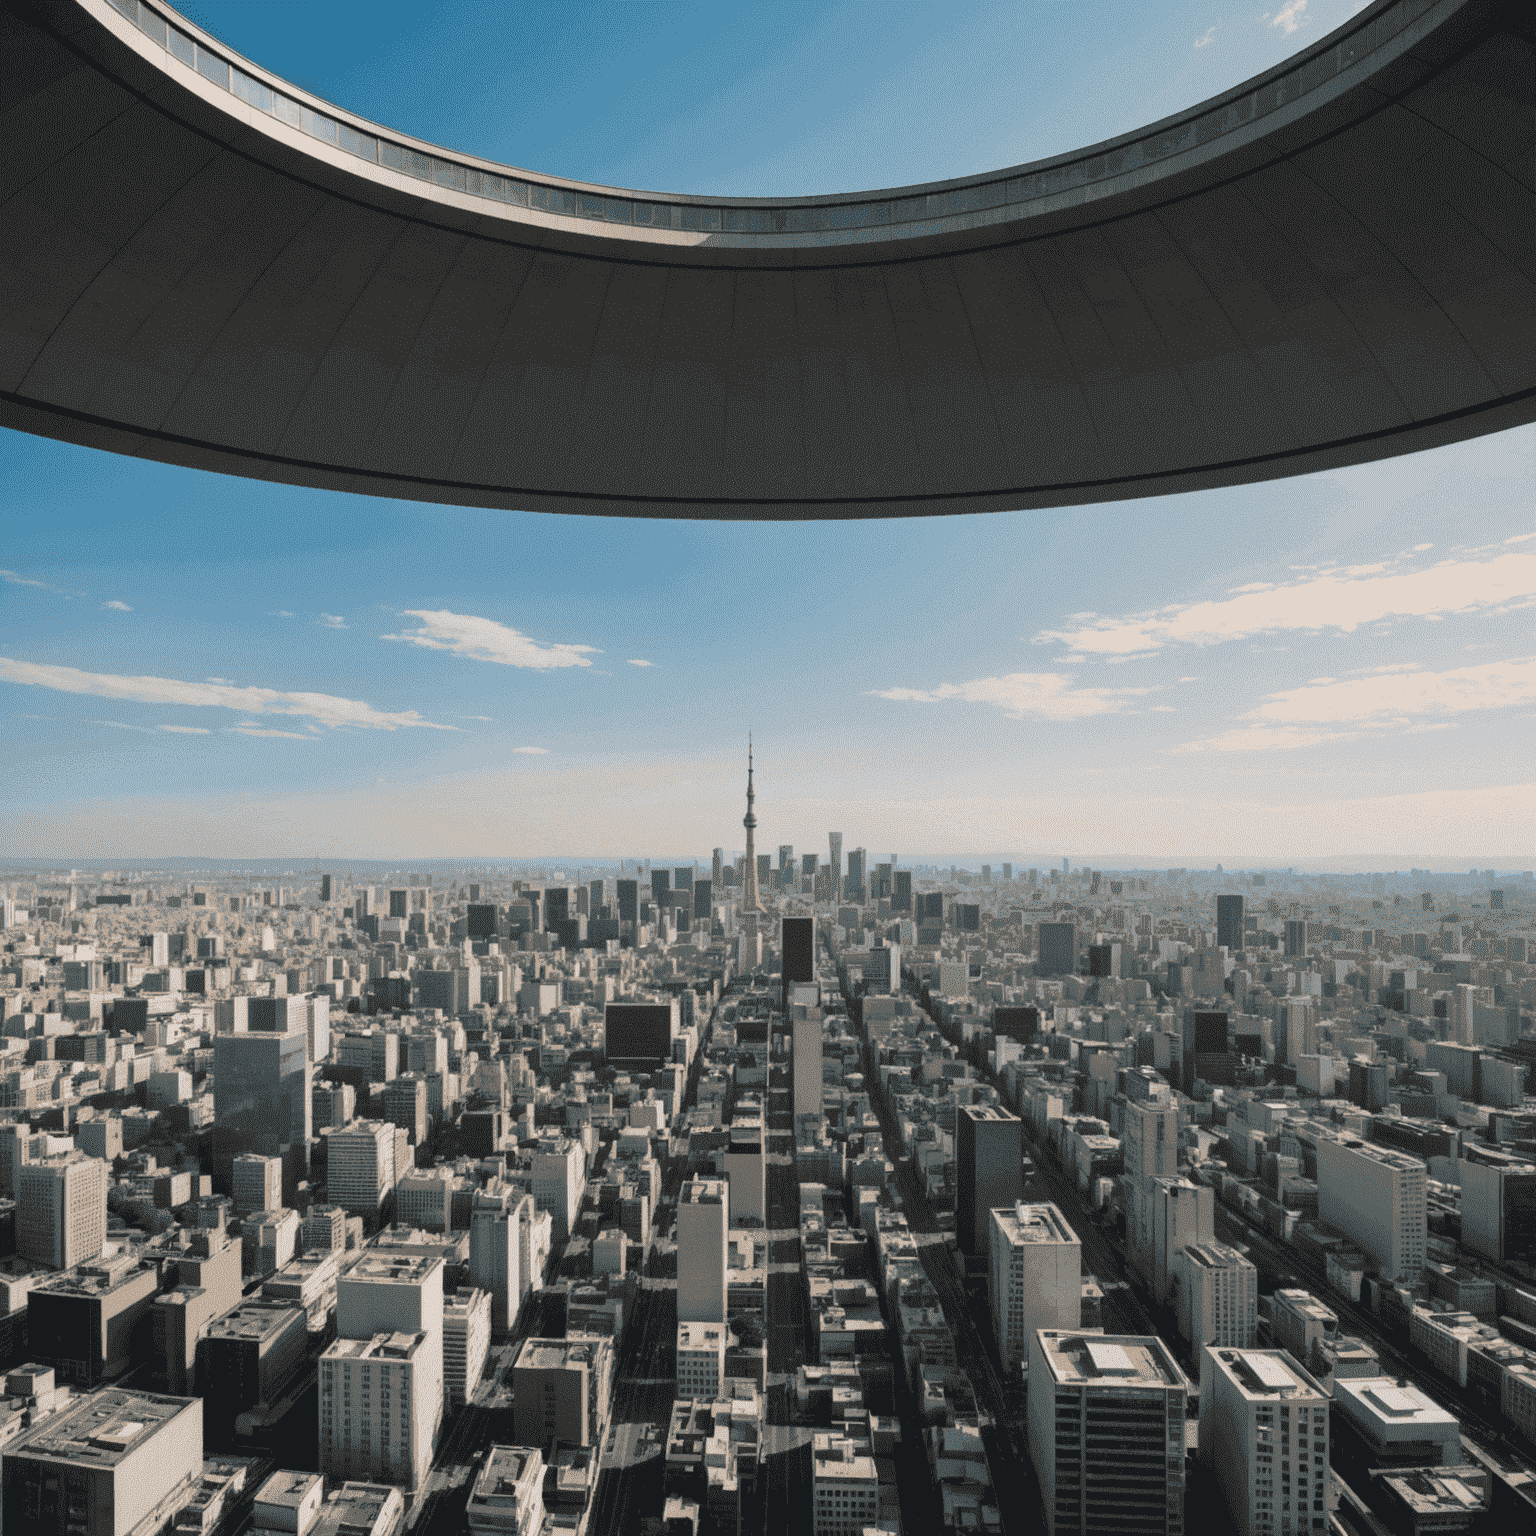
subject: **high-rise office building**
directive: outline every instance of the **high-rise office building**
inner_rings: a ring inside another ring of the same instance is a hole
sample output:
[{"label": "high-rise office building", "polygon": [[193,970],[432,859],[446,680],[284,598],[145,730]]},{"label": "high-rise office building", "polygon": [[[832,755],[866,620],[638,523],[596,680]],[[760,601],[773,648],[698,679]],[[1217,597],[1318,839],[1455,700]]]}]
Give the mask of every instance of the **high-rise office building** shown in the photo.
[{"label": "high-rise office building", "polygon": [[1125,1172],[1128,1177],[1170,1177],[1177,1174],[1179,1145],[1177,1107],[1164,1085],[1158,1084],[1159,1097],[1127,1101],[1124,1112],[1123,1133]]},{"label": "high-rise office building", "polygon": [[393,919],[409,919],[409,891],[405,889],[391,889],[389,893],[389,917]]},{"label": "high-rise office building", "polygon": [[852,902],[861,902],[866,899],[867,861],[866,849],[859,848],[850,851],[848,856],[847,873],[844,884],[844,898]]},{"label": "high-rise office building", "polygon": [[820,1126],[823,1113],[823,1019],[818,994],[807,988],[805,1002],[797,1002],[792,992],[789,1005],[791,1043],[792,1107],[795,1125],[799,1126],[802,1116],[812,1116]]},{"label": "high-rise office building", "polygon": [[522,1278],[519,1208],[523,1198],[520,1192],[508,1190],[478,1190],[473,1197],[470,1227],[470,1280],[491,1296],[491,1325],[494,1336],[504,1337],[515,1324],[525,1288]]},{"label": "high-rise office building", "polygon": [[465,1518],[472,1536],[540,1536],[547,1515],[543,1495],[545,1469],[541,1450],[534,1448],[491,1445],[473,1485]]},{"label": "high-rise office building", "polygon": [[893,876],[893,891],[891,903],[893,913],[912,913],[912,879],[910,870],[895,870]]},{"label": "high-rise office building", "polygon": [[1199,1433],[1200,1455],[1221,1488],[1235,1536],[1299,1536],[1328,1530],[1332,1499],[1329,1451],[1329,1395],[1286,1351],[1206,1347],[1202,1352]]},{"label": "high-rise office building", "polygon": [[1461,1241],[1467,1248],[1497,1262],[1536,1262],[1536,1167],[1513,1156],[1478,1147],[1459,1159],[1461,1187]]},{"label": "high-rise office building", "polygon": [[323,903],[330,903],[333,899],[333,877],[329,874],[322,874],[320,878],[320,887],[319,900]]},{"label": "high-rise office building", "polygon": [[3,1526],[9,1532],[69,1533],[80,1536],[119,1536],[164,1528],[195,1491],[203,1472],[203,1399],[156,1395],[110,1387],[66,1402],[56,1413],[39,1416],[5,1447],[3,1465]]},{"label": "high-rise office building", "polygon": [[579,1211],[586,1169],[584,1148],[577,1140],[563,1136],[550,1136],[536,1143],[532,1155],[531,1184],[536,1210],[550,1213],[554,1241],[563,1242],[571,1235]]},{"label": "high-rise office building", "polygon": [[1319,1136],[1316,1145],[1319,1219],[1368,1254],[1384,1279],[1418,1282],[1427,1253],[1427,1167],[1419,1157],[1377,1144]]},{"label": "high-rise office building", "polygon": [[1163,1303],[1169,1302],[1176,1277],[1177,1254],[1183,1249],[1195,1244],[1214,1243],[1215,1193],[1210,1187],[1182,1177],[1157,1179],[1150,1181],[1153,1201],[1153,1245],[1149,1278],[1154,1295]]},{"label": "high-rise office building", "polygon": [[1257,1326],[1257,1269],[1238,1249],[1223,1243],[1191,1244],[1178,1252],[1174,1261],[1180,1332],[1192,1343],[1197,1370],[1203,1371],[1201,1346],[1246,1349],[1254,1344]]},{"label": "high-rise office building", "polygon": [[723,889],[724,865],[724,849],[716,847],[712,852],[711,878],[714,888],[718,891]]},{"label": "high-rise office building", "polygon": [[1300,919],[1290,919],[1285,922],[1284,931],[1284,955],[1288,958],[1302,958],[1307,954],[1311,938],[1308,921]]},{"label": "high-rise office building", "polygon": [[[429,1473],[442,1406],[440,1336],[435,1347],[425,1332],[389,1332],[367,1339],[339,1338],[323,1353],[319,1365],[319,1466],[328,1480],[391,1483],[413,1491],[424,1484]],[[431,1382],[431,1393],[424,1389],[423,1375]]]},{"label": "high-rise office building", "polygon": [[622,923],[635,924],[638,920],[638,896],[639,882],[635,879],[619,878],[616,883],[616,899],[618,920]]},{"label": "high-rise office building", "polygon": [[472,939],[492,939],[497,936],[499,927],[498,907],[493,903],[469,903],[466,908],[466,936]]},{"label": "high-rise office building", "polygon": [[327,1138],[327,1190],[331,1201],[349,1212],[374,1220],[393,1193],[397,1182],[395,1126],[391,1122],[376,1120],[356,1120],[342,1129],[330,1131]]},{"label": "high-rise office building", "polygon": [[839,832],[828,832],[829,850],[829,866],[832,884],[832,899],[839,899],[842,888],[842,875],[843,871],[842,856],[843,833]]},{"label": "high-rise office building", "polygon": [[956,1237],[963,1253],[986,1258],[992,1227],[991,1212],[998,1208],[1012,1209],[1023,1197],[1022,1164],[1022,1120],[1005,1109],[989,1105],[961,1105],[956,1112]]},{"label": "high-rise office building", "polygon": [[97,1257],[105,1244],[107,1225],[107,1194],[111,1171],[105,1162],[76,1151],[15,1167],[16,1208],[16,1254],[21,1258],[63,1270]]},{"label": "high-rise office building", "polygon": [[243,1216],[259,1211],[274,1209],[282,1206],[282,1163],[281,1158],[243,1152],[233,1160],[230,1192],[236,1214]]},{"label": "high-rise office building", "polygon": [[1009,1208],[989,1210],[989,1296],[995,1337],[1001,1358],[1008,1368],[1028,1363],[1031,1339],[1037,1329],[1073,1330],[1081,1324],[1081,1243],[1055,1204],[1029,1204],[1019,1201]]},{"label": "high-rise office building", "polygon": [[1185,1483],[1185,1422],[1189,1384],[1166,1345],[1158,1338],[1039,1329],[1029,1341],[1028,1447],[1042,1493],[1048,1536],[1082,1536],[1111,1531],[1182,1536]]},{"label": "high-rise office building", "polygon": [[1037,927],[1038,964],[1041,976],[1066,975],[1075,974],[1077,969],[1078,943],[1077,926],[1070,922],[1042,922]]},{"label": "high-rise office building", "polygon": [[696,1178],[684,1182],[677,1207],[678,1302],[678,1321],[724,1323],[726,1319],[728,1255],[729,1189],[724,1179]]},{"label": "high-rise office building", "polygon": [[606,1430],[613,1368],[613,1340],[604,1337],[584,1336],[575,1338],[530,1338],[523,1342],[508,1373],[513,1389],[513,1434],[520,1444],[534,1446],[600,1447]]},{"label": "high-rise office building", "polygon": [[214,1035],[214,1123],[212,1133],[213,1173],[215,1189],[230,1192],[234,1158],[245,1151],[283,1159],[285,1200],[291,1204],[308,1169],[308,1145],[311,1134],[313,1072],[307,1033],[303,1026],[286,1030]]},{"label": "high-rise office building", "polygon": [[709,924],[713,917],[713,902],[717,884],[713,879],[695,879],[692,887],[693,907],[693,919],[696,924]]},{"label": "high-rise office building", "polygon": [[1218,948],[1225,948],[1233,955],[1245,948],[1244,899],[1241,894],[1223,894],[1216,897],[1217,941]]},{"label": "high-rise office building", "polygon": [[815,942],[814,919],[809,917],[786,917],[781,920],[781,1012],[788,1014],[789,1000],[796,984],[811,983],[815,981]]},{"label": "high-rise office building", "polygon": [[813,1536],[861,1536],[864,1531],[878,1526],[880,1510],[880,1484],[877,1466],[866,1441],[835,1432],[814,1431],[812,1435],[812,1494]]},{"label": "high-rise office building", "polygon": [[765,1130],[761,1120],[736,1119],[729,1128],[729,1142],[721,1155],[723,1172],[728,1190],[728,1210],[735,1221],[752,1220],[767,1226]]},{"label": "high-rise office building", "polygon": [[603,1047],[607,1064],[626,1069],[650,1070],[673,1060],[674,1045],[680,1030],[680,1004],[676,998],[657,1001],[633,1001],[610,1002],[605,1005]]},{"label": "high-rise office building", "polygon": [[444,1379],[445,1407],[449,1412],[457,1411],[473,1396],[482,1378],[491,1342],[491,1296],[484,1290],[462,1287],[450,1298],[444,1298]]}]

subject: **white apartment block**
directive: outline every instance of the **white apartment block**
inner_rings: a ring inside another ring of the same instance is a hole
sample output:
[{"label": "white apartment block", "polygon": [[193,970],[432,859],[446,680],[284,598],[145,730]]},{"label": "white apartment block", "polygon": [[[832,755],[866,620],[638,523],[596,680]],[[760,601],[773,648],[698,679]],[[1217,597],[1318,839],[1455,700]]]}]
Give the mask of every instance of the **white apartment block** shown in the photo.
[{"label": "white apartment block", "polygon": [[1327,1531],[1333,1502],[1329,1456],[1329,1394],[1283,1350],[1219,1349],[1207,1346],[1203,1352],[1199,1436],[1200,1454],[1219,1481],[1236,1536],[1306,1536]]},{"label": "white apartment block", "polygon": [[791,1023],[792,1051],[792,1107],[797,1127],[802,1115],[809,1115],[819,1120],[823,1112],[823,1056],[821,1011],[819,1007],[804,1009],[806,1016],[802,1017],[797,1012]]},{"label": "white apartment block", "polygon": [[877,1524],[879,1511],[879,1483],[874,1459],[867,1449],[867,1443],[833,1433],[818,1432],[813,1435],[813,1502],[814,1536],[861,1536],[866,1527]]},{"label": "white apartment block", "polygon": [[677,1328],[676,1356],[677,1368],[676,1398],[715,1401],[720,1394],[724,1371],[727,1330],[724,1324],[681,1322]]},{"label": "white apartment block", "polygon": [[330,1482],[358,1481],[391,1483],[412,1491],[424,1483],[431,1466],[435,1428],[443,1408],[439,1368],[423,1374],[417,1364],[429,1346],[426,1334],[382,1333],[370,1340],[339,1339],[322,1354],[319,1370],[319,1416],[320,1470]]},{"label": "white apartment block", "polygon": [[1194,1345],[1197,1370],[1203,1361],[1202,1344],[1220,1348],[1250,1349],[1255,1341],[1257,1325],[1257,1267],[1237,1249],[1219,1242],[1192,1245],[1179,1251],[1175,1261],[1180,1331]]},{"label": "white apartment block", "polygon": [[1126,1102],[1123,1125],[1124,1164],[1126,1176],[1134,1178],[1174,1177],[1178,1171],[1178,1112],[1172,1098]]},{"label": "white apartment block", "polygon": [[1076,1329],[1081,1322],[1081,1243],[1055,1204],[1019,1204],[990,1211],[990,1301],[999,1354],[1007,1366],[1027,1365],[1031,1339],[1037,1328]]},{"label": "white apartment block", "polygon": [[532,1155],[532,1191],[537,1210],[549,1212],[552,1219],[554,1240],[558,1242],[568,1238],[579,1210],[584,1185],[585,1169],[584,1153],[580,1144],[568,1138],[551,1139],[538,1143]]},{"label": "white apartment block", "polygon": [[359,1120],[344,1128],[327,1133],[327,1190],[330,1201],[350,1212],[366,1214],[377,1213],[396,1183],[396,1127],[385,1121]]},{"label": "white apartment block", "polygon": [[443,1314],[443,1366],[445,1405],[448,1412],[457,1411],[472,1397],[482,1377],[491,1342],[491,1295],[485,1290],[460,1288],[452,1298],[445,1299]]},{"label": "white apartment block", "polygon": [[75,1152],[15,1167],[17,1256],[62,1270],[98,1256],[106,1242],[109,1169],[105,1161]]},{"label": "white apartment block", "polygon": [[1419,1158],[1394,1149],[1361,1142],[1319,1137],[1317,1144],[1317,1178],[1320,1220],[1366,1252],[1386,1280],[1418,1280],[1427,1254],[1427,1167]]}]

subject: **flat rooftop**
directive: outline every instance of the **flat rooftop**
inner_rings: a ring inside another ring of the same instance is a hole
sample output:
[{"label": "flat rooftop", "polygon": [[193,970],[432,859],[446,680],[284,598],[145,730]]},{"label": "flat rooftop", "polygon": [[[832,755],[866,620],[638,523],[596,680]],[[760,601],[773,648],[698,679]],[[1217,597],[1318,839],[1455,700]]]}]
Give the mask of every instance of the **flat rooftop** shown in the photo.
[{"label": "flat rooftop", "polygon": [[560,1370],[594,1363],[599,1344],[607,1341],[589,1338],[571,1339],[530,1338],[525,1341],[514,1362],[513,1369]]},{"label": "flat rooftop", "polygon": [[993,1105],[962,1105],[960,1111],[974,1121],[1022,1123],[1019,1117],[1000,1107]]},{"label": "flat rooftop", "polygon": [[472,1501],[479,1504],[496,1504],[514,1501],[520,1483],[532,1466],[537,1466],[535,1492],[542,1484],[542,1452],[535,1448],[494,1445],[489,1448],[485,1463],[475,1481],[472,1492]]},{"label": "flat rooftop", "polygon": [[704,1204],[725,1204],[727,1183],[722,1179],[690,1179],[682,1185],[679,1198],[679,1203]]},{"label": "flat rooftop", "polygon": [[1328,1402],[1328,1394],[1283,1350],[1221,1349],[1213,1352],[1218,1368],[1229,1378],[1248,1401],[1291,1401],[1302,1400]]},{"label": "flat rooftop", "polygon": [[1405,1428],[1457,1432],[1458,1420],[1414,1385],[1399,1385],[1394,1378],[1384,1376],[1371,1378],[1346,1378],[1335,1382],[1334,1399],[1355,1417],[1396,1429]]},{"label": "flat rooftop", "polygon": [[[441,1268],[443,1261],[437,1254],[385,1254],[376,1249],[369,1249],[340,1277],[343,1283],[361,1281],[383,1284],[392,1283],[415,1285],[429,1277],[435,1267]],[[426,1234],[422,1234],[423,1242],[430,1241]]]},{"label": "flat rooftop", "polygon": [[157,1432],[165,1424],[197,1400],[107,1388],[83,1397],[45,1421],[36,1431],[5,1448],[6,1457],[33,1456],[87,1466],[113,1466]]},{"label": "flat rooftop", "polygon": [[993,1225],[1010,1245],[1030,1243],[1080,1244],[1080,1240],[1055,1204],[1048,1203],[1017,1203],[1012,1207],[999,1207],[992,1211]]},{"label": "flat rooftop", "polygon": [[211,1339],[268,1339],[290,1325],[295,1318],[302,1319],[304,1314],[300,1308],[286,1306],[268,1301],[242,1301],[240,1305],[210,1322],[203,1337]]},{"label": "flat rooftop", "polygon": [[1158,1389],[1175,1386],[1188,1387],[1188,1383],[1164,1343],[1155,1337],[1107,1335],[1084,1332],[1041,1330],[1039,1336],[1045,1366],[1057,1383],[1068,1385],[1142,1386]]},{"label": "flat rooftop", "polygon": [[401,1360],[413,1359],[418,1349],[425,1344],[428,1337],[426,1333],[393,1332],[376,1334],[369,1340],[338,1340],[326,1349],[322,1360],[376,1359]]}]

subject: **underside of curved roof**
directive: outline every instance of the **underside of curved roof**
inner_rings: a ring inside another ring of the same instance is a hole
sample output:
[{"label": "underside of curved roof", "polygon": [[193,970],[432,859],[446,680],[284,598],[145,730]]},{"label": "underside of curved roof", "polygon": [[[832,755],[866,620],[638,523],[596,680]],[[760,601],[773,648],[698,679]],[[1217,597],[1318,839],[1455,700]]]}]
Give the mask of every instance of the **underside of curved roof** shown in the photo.
[{"label": "underside of curved roof", "polygon": [[1159,124],[1052,160],[935,185],[808,199],[705,198],[599,188],[513,169],[415,141],[301,92],[206,35],[155,0],[0,0],[0,424],[140,457],[301,485],[464,505],[666,517],[849,518],[1046,507],[1253,482],[1417,451],[1536,419],[1536,75],[1530,7],[1507,0],[1382,0],[1273,71]]}]

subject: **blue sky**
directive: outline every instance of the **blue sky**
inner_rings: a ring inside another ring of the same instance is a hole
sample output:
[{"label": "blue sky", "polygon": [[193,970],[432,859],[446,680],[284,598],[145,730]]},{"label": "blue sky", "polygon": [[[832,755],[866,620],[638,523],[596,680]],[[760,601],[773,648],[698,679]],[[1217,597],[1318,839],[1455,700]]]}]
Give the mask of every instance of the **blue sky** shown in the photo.
[{"label": "blue sky", "polygon": [[[1242,489],[1062,511],[830,525],[705,525],[462,511],[279,487],[150,465],[9,433],[0,435],[0,501],[8,510],[0,587],[0,708],[10,813],[0,852],[58,856],[688,856],[739,843],[742,745],[757,734],[762,841],[824,850],[829,826],[876,854],[1274,863],[1319,856],[1530,865],[1536,844],[1536,468],[1536,433],[1526,430],[1375,466]],[[1263,9],[1046,3],[1003,6],[255,6],[209,0],[187,14],[249,56],[334,101],[434,141],[593,181],[700,192],[816,193],[935,179],[1055,153],[1153,120],[1265,69],[1360,7],[1318,0]]]}]

